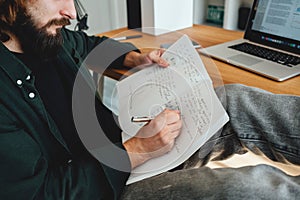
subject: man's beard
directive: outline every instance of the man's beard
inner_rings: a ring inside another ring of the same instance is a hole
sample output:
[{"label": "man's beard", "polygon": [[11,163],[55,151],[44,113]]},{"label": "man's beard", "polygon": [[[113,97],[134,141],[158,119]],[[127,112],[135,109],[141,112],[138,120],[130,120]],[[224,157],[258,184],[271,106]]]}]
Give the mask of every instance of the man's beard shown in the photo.
[{"label": "man's beard", "polygon": [[63,26],[71,24],[69,20],[65,18],[59,19],[54,19],[50,21],[44,26],[41,28],[37,28],[34,23],[31,17],[24,14],[19,14],[19,15],[15,24],[13,27],[13,32],[19,40],[22,49],[25,54],[32,54],[46,60],[56,57],[63,44],[63,39],[60,28],[56,30],[56,34],[52,34],[48,33],[47,29],[53,25],[59,25]]}]

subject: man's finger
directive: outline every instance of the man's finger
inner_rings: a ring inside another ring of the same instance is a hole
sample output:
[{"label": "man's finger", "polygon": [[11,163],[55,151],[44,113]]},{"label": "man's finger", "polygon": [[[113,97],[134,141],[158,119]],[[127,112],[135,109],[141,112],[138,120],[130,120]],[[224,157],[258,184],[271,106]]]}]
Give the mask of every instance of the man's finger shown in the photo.
[{"label": "man's finger", "polygon": [[168,124],[172,124],[178,121],[179,119],[180,121],[180,111],[176,110],[166,110],[167,119],[165,120],[167,120],[166,123]]},{"label": "man's finger", "polygon": [[171,124],[168,125],[170,131],[172,132],[180,130],[182,127],[182,121],[180,120],[175,123]]},{"label": "man's finger", "polygon": [[165,51],[166,50],[160,49],[153,51],[149,53],[149,57],[152,61],[153,62],[158,64],[163,67],[165,67],[169,66],[169,64],[166,60],[161,57],[162,55]]}]

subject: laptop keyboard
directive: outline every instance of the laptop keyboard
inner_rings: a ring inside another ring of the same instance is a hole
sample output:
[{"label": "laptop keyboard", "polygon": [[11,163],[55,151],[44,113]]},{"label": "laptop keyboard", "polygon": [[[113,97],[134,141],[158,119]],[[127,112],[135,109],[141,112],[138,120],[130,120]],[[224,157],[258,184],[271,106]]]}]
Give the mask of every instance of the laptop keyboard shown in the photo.
[{"label": "laptop keyboard", "polygon": [[280,52],[262,47],[248,43],[242,43],[240,44],[235,45],[228,47],[248,54],[249,54],[265,59],[278,63],[285,65],[289,67],[292,67],[299,64],[300,62],[300,58],[295,56]]}]

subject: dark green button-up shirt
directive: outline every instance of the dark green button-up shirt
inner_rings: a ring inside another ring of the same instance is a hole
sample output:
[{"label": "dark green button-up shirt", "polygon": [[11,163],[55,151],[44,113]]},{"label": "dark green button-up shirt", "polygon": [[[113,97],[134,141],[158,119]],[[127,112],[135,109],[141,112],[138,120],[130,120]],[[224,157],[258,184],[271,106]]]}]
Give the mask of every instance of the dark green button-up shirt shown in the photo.
[{"label": "dark green button-up shirt", "polygon": [[[91,156],[83,159],[79,159],[70,152],[62,136],[53,120],[46,110],[37,90],[34,84],[34,77],[29,69],[19,60],[0,42],[0,199],[86,199],[116,199],[120,194],[124,186],[129,174],[125,172],[120,171],[110,168],[99,162]],[[105,41],[107,45],[115,48],[119,47],[122,49],[134,50],[134,46],[116,42],[105,37],[88,37],[85,33],[74,32],[67,30],[63,30],[64,44],[58,58],[75,74],[80,72],[91,88],[95,87],[87,69],[83,67],[79,70],[82,62],[95,47]],[[112,115],[102,104],[100,110],[100,116],[102,112],[106,115],[100,118],[104,119],[108,130],[117,131],[119,135],[121,131],[112,121]],[[124,148],[120,141],[115,141],[117,146]],[[130,169],[130,163],[128,158],[121,161],[127,163]],[[122,57],[119,60],[119,64],[123,62]],[[119,156],[111,155],[112,158]],[[104,55],[103,60],[107,59]]]}]

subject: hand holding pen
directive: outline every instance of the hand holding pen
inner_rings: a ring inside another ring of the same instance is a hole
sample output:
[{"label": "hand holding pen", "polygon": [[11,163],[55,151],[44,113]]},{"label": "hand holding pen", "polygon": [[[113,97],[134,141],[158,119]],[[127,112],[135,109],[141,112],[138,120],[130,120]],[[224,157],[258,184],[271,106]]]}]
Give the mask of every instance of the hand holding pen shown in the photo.
[{"label": "hand holding pen", "polygon": [[145,116],[141,117],[137,116],[134,116],[131,118],[131,122],[138,123],[145,122],[149,122],[155,118],[151,116]]},{"label": "hand holding pen", "polygon": [[180,132],[181,132],[182,122],[180,118],[180,111],[176,110],[172,110],[166,109],[154,118],[150,117],[135,117],[131,120],[135,121],[138,120],[138,122],[149,122],[141,128],[136,135],[136,136],[125,142],[124,145],[129,155],[133,168],[142,163],[143,163],[152,158],[160,156],[170,151],[173,147],[175,143],[175,139],[179,136]]}]

